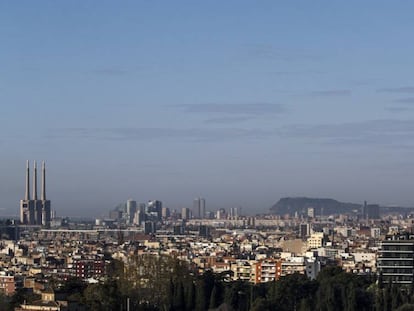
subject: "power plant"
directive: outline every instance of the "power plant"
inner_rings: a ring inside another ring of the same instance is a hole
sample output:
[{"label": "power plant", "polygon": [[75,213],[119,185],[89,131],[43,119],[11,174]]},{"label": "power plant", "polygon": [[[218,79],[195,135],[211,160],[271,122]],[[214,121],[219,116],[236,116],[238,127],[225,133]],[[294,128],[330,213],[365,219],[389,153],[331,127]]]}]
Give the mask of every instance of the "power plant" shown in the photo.
[{"label": "power plant", "polygon": [[25,196],[23,200],[20,200],[20,220],[21,224],[30,225],[36,225],[49,226],[51,219],[51,201],[46,199],[46,170],[44,160],[42,163],[42,186],[40,200],[38,199],[37,192],[37,166],[35,160],[33,168],[34,169],[33,180],[33,195],[31,199],[30,192],[30,174],[29,161],[27,161],[26,172],[26,183]]}]

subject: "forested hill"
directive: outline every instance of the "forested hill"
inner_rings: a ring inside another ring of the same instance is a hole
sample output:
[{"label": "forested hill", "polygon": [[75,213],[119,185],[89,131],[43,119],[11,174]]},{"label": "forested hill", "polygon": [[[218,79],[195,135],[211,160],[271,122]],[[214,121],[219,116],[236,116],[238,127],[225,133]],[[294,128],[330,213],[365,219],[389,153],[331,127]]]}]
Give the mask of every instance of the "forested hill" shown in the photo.
[{"label": "forested hill", "polygon": [[336,200],[327,198],[318,198],[296,197],[286,197],[281,199],[269,209],[273,214],[284,215],[288,214],[291,215],[295,215],[296,212],[299,215],[307,215],[308,209],[310,207],[314,208],[315,215],[327,215],[343,213],[350,213],[354,212],[356,213],[360,212],[361,208],[361,204],[348,203],[340,202]]}]

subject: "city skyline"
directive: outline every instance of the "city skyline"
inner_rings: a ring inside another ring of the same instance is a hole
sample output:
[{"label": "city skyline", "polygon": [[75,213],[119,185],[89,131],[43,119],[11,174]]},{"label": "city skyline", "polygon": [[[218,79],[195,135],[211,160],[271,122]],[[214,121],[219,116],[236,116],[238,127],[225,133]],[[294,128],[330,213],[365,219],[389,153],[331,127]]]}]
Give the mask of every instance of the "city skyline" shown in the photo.
[{"label": "city skyline", "polygon": [[0,216],[19,215],[19,201],[24,195],[24,164],[27,159],[45,159],[48,164],[48,195],[58,215],[100,216],[130,197],[143,202],[157,198],[173,209],[192,208],[194,197],[207,198],[209,210],[242,207],[244,213],[266,212],[280,197],[299,196],[330,198],[362,204],[365,200],[382,205],[414,206],[411,185],[414,178],[414,81],[410,68],[414,47],[409,38],[414,25],[411,15],[414,3],[399,1],[376,1],[336,3],[318,1],[293,3],[228,1],[153,3],[147,1],[58,3],[43,1],[39,3],[0,3],[0,35],[3,39],[0,55],[0,130],[0,173]]}]

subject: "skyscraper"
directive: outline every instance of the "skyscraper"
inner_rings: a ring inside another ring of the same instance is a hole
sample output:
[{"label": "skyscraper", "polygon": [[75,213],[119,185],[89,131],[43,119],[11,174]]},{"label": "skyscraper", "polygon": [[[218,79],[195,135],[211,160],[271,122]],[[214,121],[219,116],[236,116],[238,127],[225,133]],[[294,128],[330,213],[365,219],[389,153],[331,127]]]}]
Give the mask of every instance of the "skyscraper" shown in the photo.
[{"label": "skyscraper", "polygon": [[134,223],[135,213],[136,215],[137,209],[137,203],[135,200],[129,199],[127,202],[127,223],[130,225]]},{"label": "skyscraper", "polygon": [[203,198],[195,198],[193,204],[193,211],[196,218],[200,219],[204,219],[205,217],[205,199]]},{"label": "skyscraper", "polygon": [[181,213],[181,219],[185,220],[189,220],[190,218],[190,209],[188,208],[183,207]]},{"label": "skyscraper", "polygon": [[51,207],[50,200],[46,200],[46,174],[45,163],[43,160],[42,167],[42,189],[40,201],[38,198],[37,193],[37,171],[36,160],[34,163],[33,188],[33,198],[30,198],[30,176],[29,161],[27,161],[26,170],[26,185],[25,198],[22,200],[20,200],[20,223],[28,225],[41,225],[46,226],[50,224],[51,216]]},{"label": "skyscraper", "polygon": [[380,217],[380,206],[377,204],[367,204],[367,201],[364,201],[364,203],[362,207],[362,215],[363,219],[367,220],[372,219],[379,219]]}]

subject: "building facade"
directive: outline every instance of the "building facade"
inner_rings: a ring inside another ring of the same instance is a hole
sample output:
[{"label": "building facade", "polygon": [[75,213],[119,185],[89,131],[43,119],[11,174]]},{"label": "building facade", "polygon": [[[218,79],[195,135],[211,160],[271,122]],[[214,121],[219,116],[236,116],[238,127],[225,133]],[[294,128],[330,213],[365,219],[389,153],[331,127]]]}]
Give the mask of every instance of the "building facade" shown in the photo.
[{"label": "building facade", "polygon": [[193,204],[193,210],[195,217],[196,218],[200,219],[204,219],[205,217],[206,210],[205,209],[205,199],[203,198],[195,198]]},{"label": "building facade", "polygon": [[377,262],[377,270],[380,280],[385,283],[394,283],[412,285],[414,280],[414,235],[403,234],[405,235],[399,235],[387,236],[385,240],[381,242]]}]

